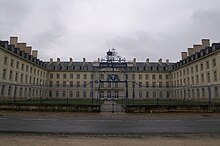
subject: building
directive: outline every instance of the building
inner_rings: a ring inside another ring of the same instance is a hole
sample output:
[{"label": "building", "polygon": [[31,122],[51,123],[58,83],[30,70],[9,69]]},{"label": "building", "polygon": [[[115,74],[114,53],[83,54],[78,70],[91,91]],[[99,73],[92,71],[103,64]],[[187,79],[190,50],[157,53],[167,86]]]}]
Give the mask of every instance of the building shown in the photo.
[{"label": "building", "polygon": [[17,37],[11,37],[10,42],[6,41],[0,41],[0,100],[12,99],[16,100],[21,99],[32,99],[36,98],[40,99],[49,98],[83,98],[104,99],[133,99],[137,100],[146,99],[177,99],[192,100],[215,101],[220,100],[220,43],[214,43],[210,46],[209,39],[203,39],[201,45],[195,45],[186,52],[182,52],[182,60],[172,63],[167,60],[164,63],[161,58],[156,62],[150,62],[148,58],[145,62],[137,62],[135,57],[133,61],[127,61],[118,55],[114,48],[108,51],[105,57],[93,62],[87,62],[85,58],[80,62],[75,62],[72,58],[67,62],[62,62],[59,57],[55,62],[52,58],[48,63],[37,58],[38,52],[25,43],[19,43]]}]

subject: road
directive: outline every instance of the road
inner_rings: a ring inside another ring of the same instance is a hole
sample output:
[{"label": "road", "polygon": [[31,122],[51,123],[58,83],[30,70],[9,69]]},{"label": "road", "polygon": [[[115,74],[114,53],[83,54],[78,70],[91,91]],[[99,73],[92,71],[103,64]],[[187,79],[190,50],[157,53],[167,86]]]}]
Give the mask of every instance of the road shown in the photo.
[{"label": "road", "polygon": [[[119,135],[142,135],[161,134],[159,135],[168,134],[215,134],[220,135],[220,115],[210,116],[191,116],[180,116],[176,116],[172,114],[172,118],[169,117],[169,114],[165,116],[154,116],[150,118],[143,118],[145,114],[138,114],[137,117],[135,115],[129,116],[132,118],[124,118],[130,114],[117,118],[96,118],[100,115],[92,116],[85,118],[80,117],[66,118],[61,116],[55,117],[34,116],[26,115],[21,116],[17,115],[9,115],[5,114],[0,116],[0,132],[2,133],[7,132],[11,133],[15,132],[20,133],[34,133],[67,134],[89,134],[93,135],[96,134],[100,135],[104,134]],[[111,116],[117,115],[117,113],[111,113]]]}]

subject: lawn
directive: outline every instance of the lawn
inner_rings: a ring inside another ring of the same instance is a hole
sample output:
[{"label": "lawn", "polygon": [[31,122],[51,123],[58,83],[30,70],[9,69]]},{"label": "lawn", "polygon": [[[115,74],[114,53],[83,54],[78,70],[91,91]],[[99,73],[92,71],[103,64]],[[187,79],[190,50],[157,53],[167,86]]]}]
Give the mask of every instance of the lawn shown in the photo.
[{"label": "lawn", "polygon": [[42,101],[39,99],[30,99],[28,100],[16,100],[16,102],[13,101],[15,100],[1,100],[0,103],[5,104],[15,104],[32,105],[44,104],[47,105],[45,104],[58,105],[69,105],[67,104],[72,105],[98,105],[96,98],[95,100],[94,98],[92,102],[92,99],[42,99]]}]

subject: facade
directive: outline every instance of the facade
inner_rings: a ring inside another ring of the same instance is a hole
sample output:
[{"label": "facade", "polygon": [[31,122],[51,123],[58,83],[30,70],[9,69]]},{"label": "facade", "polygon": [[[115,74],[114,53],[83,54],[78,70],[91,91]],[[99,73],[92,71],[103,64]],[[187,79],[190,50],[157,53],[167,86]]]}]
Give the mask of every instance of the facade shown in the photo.
[{"label": "facade", "polygon": [[72,58],[67,62],[62,62],[58,57],[56,61],[51,60],[47,62],[38,59],[36,50],[32,50],[31,46],[26,46],[26,43],[18,43],[18,37],[11,37],[10,42],[6,41],[0,41],[0,100],[14,99],[15,100],[19,99],[66,98],[82,98],[105,99],[125,99],[125,98],[141,100],[142,99],[157,99],[155,98],[166,99],[202,100],[206,101],[209,100],[215,101],[220,100],[220,43],[213,43],[210,47],[209,40],[205,39],[202,40],[202,45],[195,45],[186,52],[182,52],[182,60],[171,63],[167,59],[164,63],[160,58],[158,62],[150,62],[148,58],[145,62],[136,62],[136,59],[130,62],[119,56],[114,49],[108,51],[105,57],[93,62],[87,62],[84,57],[82,62],[75,62]]}]

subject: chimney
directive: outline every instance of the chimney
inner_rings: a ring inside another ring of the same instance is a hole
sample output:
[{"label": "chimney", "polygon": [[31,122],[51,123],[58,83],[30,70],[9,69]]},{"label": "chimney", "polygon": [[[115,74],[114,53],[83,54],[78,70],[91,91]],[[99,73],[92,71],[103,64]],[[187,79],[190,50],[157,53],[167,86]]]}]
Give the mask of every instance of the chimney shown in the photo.
[{"label": "chimney", "polygon": [[194,48],[188,48],[188,56],[190,56],[195,53],[194,50]]},{"label": "chimney", "polygon": [[181,56],[182,60],[186,58],[187,58],[187,52],[181,52]]},{"label": "chimney", "polygon": [[135,59],[134,57],[133,62],[136,63],[136,58]]},{"label": "chimney", "polygon": [[17,47],[24,51],[25,51],[25,54],[26,52],[25,49],[26,51],[26,43],[17,43]]},{"label": "chimney", "polygon": [[73,60],[74,59],[70,58],[69,65],[72,65]]},{"label": "chimney", "polygon": [[210,47],[210,40],[208,39],[202,39],[202,48],[205,49],[206,47]]},{"label": "chimney", "polygon": [[50,59],[50,64],[54,63],[53,62],[53,59],[51,57]]},{"label": "chimney", "polygon": [[30,56],[32,52],[32,47],[30,46],[26,46],[25,51],[26,54],[27,52]]},{"label": "chimney", "polygon": [[166,59],[166,64],[169,65],[169,59]]},{"label": "chimney", "polygon": [[158,60],[160,66],[161,64],[162,66],[162,59],[161,58]]},{"label": "chimney", "polygon": [[57,65],[61,64],[60,63],[60,58],[57,58]]},{"label": "chimney", "polygon": [[193,46],[194,50],[194,53],[193,54],[197,52],[201,52],[199,51],[204,48],[203,47],[202,45],[194,44]]},{"label": "chimney", "polygon": [[17,47],[18,37],[10,37],[10,44],[15,46],[15,49]]},{"label": "chimney", "polygon": [[146,63],[149,67],[149,58],[146,59]]},{"label": "chimney", "polygon": [[83,57],[83,63],[87,62],[86,61],[85,57],[84,59]]},{"label": "chimney", "polygon": [[37,58],[38,54],[38,51],[36,50],[32,50],[32,53],[33,57]]},{"label": "chimney", "polygon": [[98,58],[98,64],[100,62],[100,58]]},{"label": "chimney", "polygon": [[85,57],[84,59],[83,57],[83,67],[85,65],[86,61]]}]

